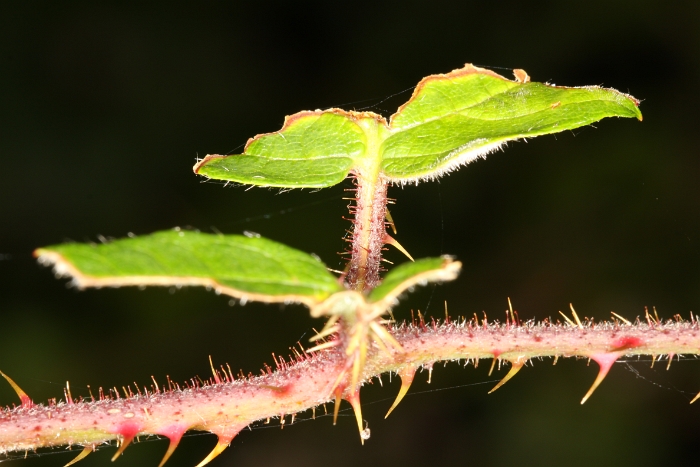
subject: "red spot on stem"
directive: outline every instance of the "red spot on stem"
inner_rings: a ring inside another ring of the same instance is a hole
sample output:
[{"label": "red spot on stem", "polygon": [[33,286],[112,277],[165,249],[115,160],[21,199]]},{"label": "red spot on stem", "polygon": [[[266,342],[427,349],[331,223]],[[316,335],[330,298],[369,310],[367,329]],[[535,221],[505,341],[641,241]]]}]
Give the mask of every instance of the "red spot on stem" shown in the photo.
[{"label": "red spot on stem", "polygon": [[643,345],[643,341],[636,337],[632,337],[626,336],[618,339],[613,342],[614,347],[612,350],[616,352],[638,347]]}]

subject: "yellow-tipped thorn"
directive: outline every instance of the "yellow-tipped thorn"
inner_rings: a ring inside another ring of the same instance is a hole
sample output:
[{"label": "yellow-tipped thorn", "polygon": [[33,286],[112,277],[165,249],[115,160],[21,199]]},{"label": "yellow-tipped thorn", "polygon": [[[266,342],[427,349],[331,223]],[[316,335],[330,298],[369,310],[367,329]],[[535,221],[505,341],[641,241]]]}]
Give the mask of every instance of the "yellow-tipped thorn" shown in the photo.
[{"label": "yellow-tipped thorn", "polygon": [[405,255],[412,261],[415,261],[412,257],[407,251],[399,242],[389,235],[385,233],[384,242],[385,244],[389,244],[395,247],[396,248]]},{"label": "yellow-tipped thorn", "polygon": [[577,324],[580,329],[583,329],[583,326],[574,308],[572,303],[570,303],[570,308],[573,316]]},{"label": "yellow-tipped thorn", "polygon": [[364,445],[364,440],[363,433],[364,429],[361,408],[359,393],[359,386],[347,400],[351,405],[354,411],[359,432],[361,440],[361,444]]},{"label": "yellow-tipped thorn", "polygon": [[395,224],[391,215],[388,208],[386,208],[385,211],[385,216],[387,221],[391,227],[392,230],[395,235],[397,234],[397,230]]},{"label": "yellow-tipped thorn", "polygon": [[340,326],[336,326],[336,324],[339,319],[339,315],[332,315],[329,319],[324,326],[321,331],[313,330],[317,333],[309,339],[310,343],[321,339],[327,336],[336,332],[340,329]]},{"label": "yellow-tipped thorn", "polygon": [[94,448],[94,446],[85,446],[81,452],[72,460],[63,467],[68,467],[74,464],[83,459],[89,454],[93,452]]},{"label": "yellow-tipped thorn", "polygon": [[399,375],[401,379],[401,387],[393,404],[390,408],[385,416],[385,420],[399,404],[405,396],[411,385],[415,376],[416,368],[412,367],[407,367],[399,371]]},{"label": "yellow-tipped thorn", "polygon": [[217,384],[221,384],[221,380],[217,372],[214,367],[212,357],[213,356],[209,355],[209,359],[210,365],[214,379],[215,383]]},{"label": "yellow-tipped thorn", "polygon": [[[498,358],[494,356],[493,361],[492,359],[492,364],[489,371],[488,376],[491,376],[493,371],[494,370],[497,359]],[[499,365],[499,370],[500,368],[500,363]]]},{"label": "yellow-tipped thorn", "polygon": [[168,448],[158,467],[163,467],[164,465],[174,452],[178,446],[179,443],[181,439],[181,437],[172,437],[174,438],[170,438],[170,443]]},{"label": "yellow-tipped thorn", "polygon": [[573,327],[576,327],[576,324],[567,316],[561,311],[559,311],[559,312],[564,319],[565,319],[567,323]]},{"label": "yellow-tipped thorn", "polygon": [[502,380],[492,389],[488,393],[489,395],[498,389],[507,382],[520,371],[520,370],[524,365],[524,361],[519,358],[514,362],[512,362],[512,366],[510,370]]},{"label": "yellow-tipped thorn", "polygon": [[611,310],[611,314],[625,323],[625,324],[629,325],[633,324],[631,322],[620,315],[612,311]]},{"label": "yellow-tipped thorn", "polygon": [[[375,336],[377,336],[383,343],[391,345],[396,351],[400,352],[404,352],[404,350],[400,343],[387,331],[388,330],[375,321],[371,321],[369,325]],[[387,354],[389,350],[385,347],[382,348],[387,349]]]},{"label": "yellow-tipped thorn", "polygon": [[29,408],[33,406],[33,402],[25,392],[7,375],[0,371],[0,375],[6,379],[7,381],[15,391],[20,399],[22,408]]},{"label": "yellow-tipped thorn", "polygon": [[690,404],[692,404],[697,400],[700,398],[700,393],[698,393],[690,402]]},{"label": "yellow-tipped thorn", "polygon": [[514,313],[510,297],[508,297],[508,301],[510,314],[511,322],[515,324]]},{"label": "yellow-tipped thorn", "polygon": [[307,353],[311,353],[315,352],[329,348],[335,347],[339,345],[339,341],[330,341],[315,346],[305,350]]},{"label": "yellow-tipped thorn", "polygon": [[200,462],[196,467],[203,467],[220,454],[229,446],[231,439],[225,439],[220,436],[219,437],[217,444],[207,457]]},{"label": "yellow-tipped thorn", "polygon": [[581,401],[581,404],[584,404],[598,387],[607,375],[610,369],[617,359],[619,354],[613,353],[609,353],[605,354],[599,354],[589,357],[601,366],[598,375],[591,387]]},{"label": "yellow-tipped thorn", "polygon": [[341,402],[341,398],[342,390],[339,386],[337,386],[335,392],[335,401],[333,417],[333,425],[335,426],[337,422],[337,419]]},{"label": "yellow-tipped thorn", "polygon": [[124,437],[121,443],[121,444],[114,455],[111,460],[113,463],[120,456],[133,440],[135,436],[131,436],[127,437]]}]

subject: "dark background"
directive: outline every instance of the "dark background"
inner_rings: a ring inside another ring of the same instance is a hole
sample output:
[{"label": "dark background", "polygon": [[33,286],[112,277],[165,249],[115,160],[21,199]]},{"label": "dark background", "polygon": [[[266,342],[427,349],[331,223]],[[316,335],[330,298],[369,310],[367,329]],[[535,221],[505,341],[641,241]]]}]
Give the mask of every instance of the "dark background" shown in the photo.
[{"label": "dark background", "polygon": [[[228,300],[200,290],[72,290],[32,259],[33,248],[68,240],[95,241],[98,235],[118,237],[181,226],[235,233],[248,229],[318,255],[331,267],[338,267],[346,211],[342,185],[314,193],[228,187],[198,179],[190,170],[198,155],[229,152],[255,134],[279,130],[284,116],[300,110],[339,106],[390,113],[410,96],[410,90],[379,104],[386,97],[414,86],[422,77],[476,63],[511,77],[511,68],[524,68],[534,80],[565,85],[606,85],[641,98],[644,121],[610,119],[579,130],[518,143],[437,182],[390,190],[399,240],[416,258],[450,252],[464,262],[464,271],[456,283],[420,291],[395,312],[400,319],[409,317],[411,308],[440,317],[446,299],[453,315],[482,313],[501,318],[510,296],[522,318],[557,316],[573,302],[580,315],[605,319],[612,310],[632,320],[653,305],[666,318],[700,309],[700,202],[697,117],[700,77],[700,3],[691,2],[607,1],[565,2],[299,2],[242,4],[238,2],[24,2],[0,6],[0,275],[0,369],[13,377],[36,401],[59,396],[67,379],[76,397],[93,388],[149,383],[151,375],[180,381],[209,373],[207,358],[252,372],[323,324],[297,306],[228,306]],[[333,429],[330,419],[242,432],[212,466],[474,465],[485,466],[696,465],[700,406],[687,403],[700,388],[700,365],[692,359],[650,369],[648,361],[620,363],[586,405],[578,404],[598,370],[582,361],[536,362],[495,394],[486,395],[498,376],[487,377],[488,363],[464,369],[454,364],[436,366],[431,386],[421,374],[409,396],[387,421],[382,418],[398,389],[397,382],[363,389],[364,414],[373,435],[362,447],[349,411]],[[213,435],[186,437],[168,466],[195,466],[215,444]],[[118,462],[123,465],[157,465],[167,446],[163,440],[137,443]],[[60,467],[74,456],[58,450],[7,465]],[[105,447],[79,465],[106,466],[115,449]],[[1,383],[0,404],[17,402],[11,388]],[[404,260],[393,250],[388,259]]]}]

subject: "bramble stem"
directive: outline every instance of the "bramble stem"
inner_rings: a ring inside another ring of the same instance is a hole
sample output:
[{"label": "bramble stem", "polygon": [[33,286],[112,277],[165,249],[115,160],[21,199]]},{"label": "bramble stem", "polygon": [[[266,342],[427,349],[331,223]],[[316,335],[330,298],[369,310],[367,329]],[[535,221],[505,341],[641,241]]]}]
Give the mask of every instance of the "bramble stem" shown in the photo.
[{"label": "bramble stem", "polygon": [[365,132],[366,152],[364,157],[358,161],[353,174],[356,187],[355,204],[349,206],[353,224],[351,244],[349,251],[351,255],[345,280],[349,289],[360,291],[368,291],[379,285],[380,279],[379,275],[382,249],[386,237],[385,224],[387,199],[386,195],[388,182],[381,172],[380,142],[385,138],[379,136],[386,131],[385,122],[374,119],[359,119],[355,121]]},{"label": "bramble stem", "polygon": [[380,175],[372,178],[359,174],[355,177],[356,191],[355,205],[350,207],[352,215],[354,213],[352,240],[350,250],[351,256],[346,281],[348,288],[359,291],[370,290],[376,287],[380,281],[379,273],[382,256],[382,248],[385,242],[385,225],[387,196],[387,182]]},{"label": "bramble stem", "polygon": [[[276,370],[266,372],[261,376],[235,379],[233,375],[218,373],[216,377],[201,385],[195,378],[187,388],[151,389],[144,395],[100,397],[96,402],[83,401],[25,405],[0,411],[0,452],[31,450],[41,447],[77,444],[90,447],[116,439],[125,440],[128,436],[160,434],[178,442],[184,430],[195,429],[216,433],[222,442],[228,443],[235,434],[254,421],[274,417],[283,418],[328,402],[331,396],[329,391],[346,362],[343,349],[336,347],[312,354],[297,354],[290,363],[278,358]],[[519,365],[538,357],[587,357],[608,368],[616,358],[633,355],[700,355],[700,327],[697,321],[638,322],[634,324],[610,323],[572,325],[528,322],[520,325],[469,321],[405,325],[392,328],[390,332],[403,348],[403,352],[381,349],[375,344],[370,346],[361,378],[363,383],[386,372],[395,372],[411,376],[416,368],[443,360],[478,360],[484,358],[498,358]],[[353,398],[349,387],[342,397]]]}]

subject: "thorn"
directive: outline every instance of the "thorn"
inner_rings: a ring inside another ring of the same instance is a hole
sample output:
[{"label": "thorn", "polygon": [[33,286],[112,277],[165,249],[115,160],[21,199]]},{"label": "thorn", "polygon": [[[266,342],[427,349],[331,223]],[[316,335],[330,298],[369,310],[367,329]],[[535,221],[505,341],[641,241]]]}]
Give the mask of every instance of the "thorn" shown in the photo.
[{"label": "thorn", "polygon": [[71,461],[64,466],[64,467],[68,467],[74,464],[83,459],[89,454],[93,452],[94,452],[94,445],[90,445],[92,446],[85,446],[81,452]]},{"label": "thorn", "polygon": [[576,324],[567,316],[561,311],[559,311],[559,312],[566,321],[567,323],[573,327],[576,327]]},{"label": "thorn", "polygon": [[572,303],[570,303],[570,308],[573,316],[577,324],[580,329],[583,329],[583,326],[574,308]]},{"label": "thorn", "polygon": [[492,364],[489,371],[488,376],[491,376],[495,366],[497,358],[496,359],[495,355],[492,361]]},{"label": "thorn", "polygon": [[334,315],[336,316],[332,316],[324,326],[320,332],[316,332],[316,334],[308,340],[311,342],[317,341],[327,336],[335,333],[340,330],[340,326],[336,324],[340,316]]},{"label": "thorn", "polygon": [[339,345],[339,341],[329,341],[310,348],[305,351],[308,353],[316,352],[318,351],[337,346]]},{"label": "thorn", "polygon": [[217,444],[207,457],[199,463],[196,467],[203,467],[216,457],[228,447],[231,441],[232,437],[226,438],[219,436]]},{"label": "thorn", "polygon": [[673,358],[675,354],[673,353],[669,353],[668,358],[668,362],[666,370],[668,371],[670,368]]},{"label": "thorn", "polygon": [[[659,324],[651,317],[651,315],[649,314],[648,307],[645,306],[645,315],[647,322],[652,328],[654,324],[655,324]],[[654,323],[653,325],[652,322]]]},{"label": "thorn", "polygon": [[339,387],[341,386],[337,386],[335,390],[335,401],[333,419],[333,423],[334,427],[336,425],[341,401],[342,388]]},{"label": "thorn", "polygon": [[619,356],[617,353],[604,353],[590,356],[590,358],[598,363],[600,367],[599,373],[591,387],[581,401],[581,404],[584,404],[604,379],[607,375],[610,369]]},{"label": "thorn", "polygon": [[158,433],[169,438],[170,443],[168,448],[158,467],[163,467],[164,465],[173,453],[177,447],[187,427],[174,425],[168,428],[166,432]]},{"label": "thorn", "polygon": [[67,381],[66,384],[65,396],[67,401],[68,406],[73,404],[72,394],[71,396],[69,381]]},{"label": "thorn", "polygon": [[700,399],[700,393],[698,393],[690,402],[690,404],[692,404],[697,400],[698,400],[699,397]]},{"label": "thorn", "polygon": [[209,355],[209,359],[210,365],[214,379],[216,384],[221,384],[221,380],[214,367],[211,355]]},{"label": "thorn", "polygon": [[507,382],[520,371],[520,370],[524,365],[525,360],[519,357],[516,361],[512,362],[512,366],[510,370],[502,380],[492,389],[488,393],[489,395],[498,389]]},{"label": "thorn", "polygon": [[7,381],[15,391],[20,399],[22,408],[30,408],[33,406],[33,402],[25,392],[8,376],[0,371],[0,375],[6,379]]},{"label": "thorn", "polygon": [[124,436],[121,443],[119,447],[114,455],[111,460],[113,463],[120,456],[133,440],[134,439],[134,435],[126,436],[125,434]]},{"label": "thorn", "polygon": [[385,235],[383,241],[385,244],[389,244],[395,247],[396,248],[405,255],[412,261],[415,261],[412,257],[407,251],[399,242],[389,235],[385,233]]},{"label": "thorn", "polygon": [[369,326],[373,332],[373,336],[375,336],[380,340],[374,340],[379,343],[380,341],[385,344],[383,348],[388,352],[386,345],[391,345],[396,351],[401,352],[405,352],[402,346],[386,328],[382,326],[376,321],[372,321]]},{"label": "thorn", "polygon": [[631,322],[618,314],[612,311],[611,310],[611,314],[625,323],[625,324],[629,325],[633,324]]},{"label": "thorn", "polygon": [[361,444],[364,445],[364,440],[363,433],[364,429],[361,408],[359,393],[360,390],[358,386],[353,393],[349,396],[348,401],[351,405],[354,411],[358,427],[359,433],[361,440]]},{"label": "thorn", "polygon": [[385,420],[399,404],[405,396],[411,385],[415,376],[416,368],[408,366],[404,368],[398,372],[398,376],[400,377],[401,381],[401,386],[396,398],[393,404],[390,408],[385,416]]},{"label": "thorn", "polygon": [[391,215],[388,208],[385,208],[385,216],[387,221],[391,227],[394,234],[395,235],[397,234],[397,230],[395,224]]},{"label": "thorn", "polygon": [[510,297],[508,297],[508,301],[510,313],[511,322],[515,325],[515,321],[513,309]]}]

